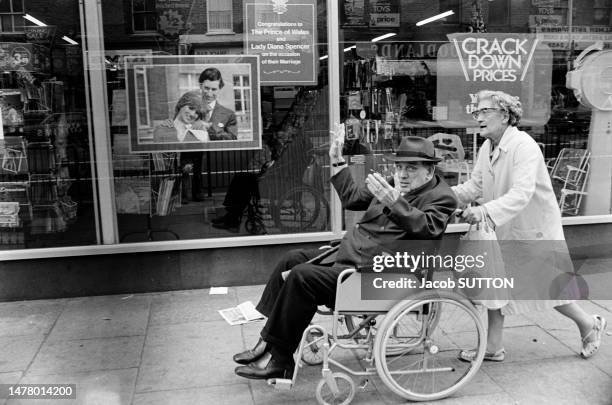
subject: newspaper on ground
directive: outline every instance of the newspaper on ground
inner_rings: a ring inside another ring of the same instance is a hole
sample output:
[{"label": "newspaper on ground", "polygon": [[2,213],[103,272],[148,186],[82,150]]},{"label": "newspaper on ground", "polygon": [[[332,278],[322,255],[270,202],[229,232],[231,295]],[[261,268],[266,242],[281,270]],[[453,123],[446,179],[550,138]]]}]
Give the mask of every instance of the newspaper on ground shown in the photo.
[{"label": "newspaper on ground", "polygon": [[242,303],[235,307],[219,310],[220,315],[231,325],[238,325],[250,322],[256,320],[264,318],[264,315],[257,311],[255,307],[251,301],[247,301]]}]

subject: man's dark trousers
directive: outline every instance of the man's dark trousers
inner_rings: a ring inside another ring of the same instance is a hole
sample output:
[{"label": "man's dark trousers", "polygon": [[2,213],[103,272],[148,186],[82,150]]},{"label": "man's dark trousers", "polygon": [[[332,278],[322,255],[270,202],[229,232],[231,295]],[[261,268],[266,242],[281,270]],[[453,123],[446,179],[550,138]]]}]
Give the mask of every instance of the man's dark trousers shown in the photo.
[{"label": "man's dark trousers", "polygon": [[[289,356],[297,349],[303,333],[316,312],[318,305],[334,307],[337,279],[343,268],[307,263],[305,262],[321,254],[321,250],[293,250],[287,253],[277,265],[266,286],[257,308],[260,312],[269,317],[261,333],[262,338],[273,345],[278,350]],[[284,282],[281,273],[287,270],[292,270]]]},{"label": "man's dark trousers", "polygon": [[193,200],[195,200],[200,197],[202,197],[203,192],[202,181],[203,156],[203,152],[187,152],[182,154],[183,155],[181,160],[184,162],[190,161],[193,165],[191,191]]}]

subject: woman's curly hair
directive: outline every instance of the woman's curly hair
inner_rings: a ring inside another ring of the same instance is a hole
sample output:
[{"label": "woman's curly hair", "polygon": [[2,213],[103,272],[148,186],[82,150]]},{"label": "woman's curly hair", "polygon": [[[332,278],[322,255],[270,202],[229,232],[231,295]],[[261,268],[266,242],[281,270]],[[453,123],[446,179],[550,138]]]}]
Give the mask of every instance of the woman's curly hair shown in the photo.
[{"label": "woman's curly hair", "polygon": [[482,90],[477,93],[477,102],[486,99],[490,99],[502,109],[509,114],[508,123],[511,126],[517,126],[522,116],[523,112],[521,103],[518,97],[512,96],[502,91]]},{"label": "woman's curly hair", "polygon": [[206,114],[206,109],[207,107],[203,101],[201,92],[198,90],[190,91],[182,95],[179,99],[176,105],[175,110],[175,114],[174,118],[176,118],[182,107],[188,106],[195,110],[197,114],[199,119],[203,119]]}]

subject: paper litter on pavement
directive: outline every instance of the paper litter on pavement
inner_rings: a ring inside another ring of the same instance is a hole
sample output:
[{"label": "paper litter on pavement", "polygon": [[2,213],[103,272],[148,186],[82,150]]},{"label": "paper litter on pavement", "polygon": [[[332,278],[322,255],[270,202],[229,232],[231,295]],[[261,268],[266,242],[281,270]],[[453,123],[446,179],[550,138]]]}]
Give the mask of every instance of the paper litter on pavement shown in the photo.
[{"label": "paper litter on pavement", "polygon": [[228,287],[211,287],[210,290],[209,294],[212,295],[224,295],[228,294]]},{"label": "paper litter on pavement", "polygon": [[255,307],[251,301],[247,301],[242,303],[235,307],[219,310],[220,315],[231,325],[238,325],[246,323],[252,321],[265,318],[264,316],[255,309]]}]

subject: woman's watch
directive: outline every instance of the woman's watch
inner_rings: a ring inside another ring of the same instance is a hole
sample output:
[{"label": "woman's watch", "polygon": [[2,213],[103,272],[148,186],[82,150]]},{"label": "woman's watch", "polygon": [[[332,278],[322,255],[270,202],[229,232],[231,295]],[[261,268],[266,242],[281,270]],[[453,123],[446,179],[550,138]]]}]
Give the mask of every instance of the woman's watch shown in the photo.
[{"label": "woman's watch", "polygon": [[345,165],[346,165],[346,161],[344,160],[336,163],[332,163],[332,166],[335,167],[341,167]]}]

